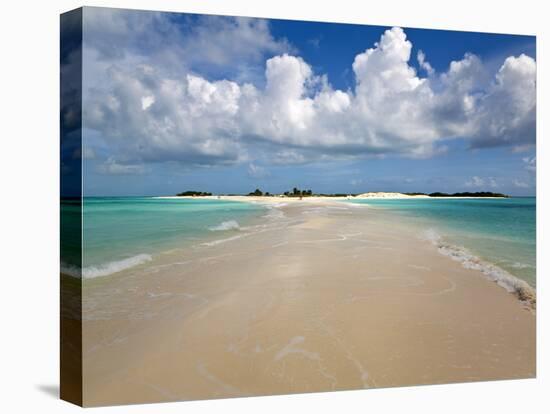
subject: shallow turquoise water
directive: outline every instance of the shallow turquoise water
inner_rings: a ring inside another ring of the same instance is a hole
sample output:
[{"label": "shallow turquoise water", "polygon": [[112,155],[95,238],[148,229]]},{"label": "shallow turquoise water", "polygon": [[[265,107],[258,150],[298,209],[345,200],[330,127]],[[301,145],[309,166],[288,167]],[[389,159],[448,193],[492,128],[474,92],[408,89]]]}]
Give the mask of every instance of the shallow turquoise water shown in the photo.
[{"label": "shallow turquoise water", "polygon": [[389,210],[414,222],[427,229],[433,229],[447,241],[453,244],[464,247],[477,256],[494,264],[514,275],[526,281],[534,287],[536,283],[536,199],[532,197],[525,198],[487,199],[395,199],[391,200],[375,199],[352,200],[353,203],[367,204],[372,206]]},{"label": "shallow turquoise water", "polygon": [[158,253],[175,248],[181,248],[215,235],[222,237],[221,233],[225,232],[238,231],[237,226],[265,211],[262,207],[247,203],[218,200],[192,199],[160,199],[140,197],[95,197],[84,199],[83,214],[83,270],[85,277],[103,276],[148,261]]},{"label": "shallow turquoise water", "polygon": [[[222,239],[238,233],[238,226],[244,226],[263,215],[266,209],[255,204],[220,200],[190,199],[160,199],[141,197],[85,197],[82,217],[84,250],[82,259],[84,277],[105,276],[148,261],[163,251],[190,246],[207,239]],[[506,199],[465,199],[357,200],[349,201],[387,210],[402,217],[426,230],[434,230],[447,242],[463,247],[480,258],[492,263],[535,286],[536,282],[536,198],[510,198]],[[68,266],[79,261],[79,251],[75,250],[71,243],[61,247]],[[70,212],[74,207],[70,203],[61,205],[65,212]],[[66,227],[74,220],[66,220]]]}]

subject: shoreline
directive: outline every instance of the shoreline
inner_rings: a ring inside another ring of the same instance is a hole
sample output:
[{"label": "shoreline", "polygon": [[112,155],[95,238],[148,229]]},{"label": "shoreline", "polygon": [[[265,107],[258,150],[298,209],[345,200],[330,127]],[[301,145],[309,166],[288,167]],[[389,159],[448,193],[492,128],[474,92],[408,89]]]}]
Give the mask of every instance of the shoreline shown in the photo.
[{"label": "shoreline", "polygon": [[[451,260],[460,262],[464,267],[476,269],[486,278],[516,297],[532,311],[536,312],[536,288],[521,278],[491,262],[471,254],[467,248],[447,243],[439,236],[439,240],[430,240],[442,255]],[[384,196],[357,197],[342,197],[308,196],[301,199],[297,197],[290,197],[279,195],[265,196],[229,195],[194,196],[156,196],[150,198],[157,199],[200,199],[242,202],[263,206],[269,209],[291,205],[309,204],[341,206],[343,202],[359,200],[363,201],[371,199],[375,200],[430,199],[499,199],[503,197],[446,197],[410,196],[398,193],[384,193]],[[212,234],[211,237],[205,237],[206,245],[214,245],[239,238],[240,236],[234,236],[227,239],[214,239]],[[365,208],[380,208],[358,203],[352,205]],[[402,224],[409,225],[403,220]],[[469,257],[464,257],[465,253]]]},{"label": "shoreline", "polygon": [[355,196],[351,195],[347,196],[307,196],[299,197],[279,195],[265,196],[231,195],[192,196],[151,196],[148,198],[157,199],[198,199],[217,200],[259,202],[272,203],[288,201],[294,202],[299,201],[306,201],[313,202],[320,201],[357,200],[381,200],[423,200],[434,199],[438,200],[445,199],[506,199],[515,197],[489,197],[443,196],[438,196],[416,195],[412,196],[401,194],[393,196],[382,195],[364,196],[359,195]]},{"label": "shoreline", "polygon": [[535,317],[516,298],[487,279],[477,269],[468,269],[438,252],[436,246],[421,237],[413,226],[380,210],[350,206],[333,199],[295,202],[273,197],[277,202],[267,205],[279,213],[250,229],[227,234],[245,236],[220,244],[200,244],[189,250],[169,252],[144,264],[84,286],[84,336],[85,404],[90,406],[112,404],[278,394],[529,377],[535,376]]}]

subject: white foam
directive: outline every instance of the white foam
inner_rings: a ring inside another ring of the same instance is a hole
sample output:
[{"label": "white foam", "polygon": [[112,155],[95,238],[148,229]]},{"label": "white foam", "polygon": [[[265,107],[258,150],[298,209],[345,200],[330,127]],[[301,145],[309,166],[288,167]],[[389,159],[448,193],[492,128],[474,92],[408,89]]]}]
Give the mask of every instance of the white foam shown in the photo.
[{"label": "white foam", "polygon": [[151,254],[139,254],[138,255],[124,259],[103,264],[96,266],[89,266],[81,269],[72,265],[61,265],[61,272],[71,276],[85,279],[89,279],[106,276],[134,267],[152,260]]},{"label": "white foam", "polygon": [[430,229],[425,232],[424,237],[435,245],[440,253],[456,261],[461,263],[464,268],[477,270],[509,292],[515,294],[523,301],[528,302],[534,306],[535,296],[535,290],[526,282],[491,263],[484,261],[462,246],[458,246],[445,242],[441,236],[434,229]]},{"label": "white foam", "polygon": [[533,266],[528,264],[526,264],[519,262],[514,262],[511,266],[518,269],[533,268]]},{"label": "white foam", "polygon": [[227,220],[229,221],[225,221],[220,224],[216,226],[210,227],[209,230],[214,231],[240,230],[240,226],[238,222],[234,220]]},{"label": "white foam", "polygon": [[354,208],[373,208],[373,206],[365,203],[359,203],[351,202],[347,202],[346,205],[347,207]]},{"label": "white foam", "polygon": [[212,246],[219,245],[219,244],[231,241],[238,239],[242,237],[242,235],[237,235],[228,238],[215,240],[210,242],[205,242],[201,244],[204,246]]},{"label": "white foam", "polygon": [[154,298],[167,297],[171,296],[174,294],[167,292],[157,293],[151,292],[147,292],[148,297],[154,299]]},{"label": "white foam", "polygon": [[78,278],[80,278],[82,273],[81,268],[74,265],[70,265],[62,262],[60,268],[60,272],[63,274]]},{"label": "white foam", "polygon": [[320,360],[319,354],[315,352],[310,352],[298,346],[303,343],[304,343],[305,339],[303,336],[295,336],[290,340],[288,344],[283,347],[275,356],[275,360],[278,361],[284,358],[290,354],[299,354],[309,359],[316,360]]},{"label": "white foam", "polygon": [[269,211],[269,212],[262,217],[272,220],[282,219],[286,217],[285,213],[277,208],[275,207],[270,207],[272,206],[268,207]]}]

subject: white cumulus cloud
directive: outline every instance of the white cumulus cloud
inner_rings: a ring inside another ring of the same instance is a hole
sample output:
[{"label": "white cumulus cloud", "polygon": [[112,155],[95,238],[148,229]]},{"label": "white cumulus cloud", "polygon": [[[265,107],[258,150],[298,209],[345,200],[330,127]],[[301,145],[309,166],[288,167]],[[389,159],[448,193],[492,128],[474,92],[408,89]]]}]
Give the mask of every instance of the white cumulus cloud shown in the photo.
[{"label": "white cumulus cloud", "polygon": [[[421,51],[416,57],[427,77],[420,76],[410,62],[412,46],[403,29],[395,27],[384,32],[378,42],[356,56],[351,66],[356,84],[349,90],[334,89],[325,74],[319,74],[284,41],[277,40],[271,35],[267,21],[255,19],[212,18],[198,20],[185,37],[170,19],[140,13],[107,17],[93,15],[85,26],[89,28],[85,40],[85,59],[89,60],[90,80],[84,91],[84,126],[97,132],[113,152],[113,161],[121,153],[130,164],[170,161],[198,164],[212,164],[246,162],[252,158],[268,163],[303,163],[313,160],[377,156],[392,154],[409,157],[429,157],[445,150],[445,141],[462,137],[475,147],[532,145],[535,139],[535,92],[536,62],[526,55],[507,57],[496,74],[489,74],[480,58],[471,54],[451,63],[444,73],[436,73]],[[473,177],[469,185],[496,187],[494,179]],[[228,76],[212,78],[211,69]],[[112,160],[108,170],[117,171]],[[149,40],[144,37],[149,32],[155,33]],[[141,39],[145,42],[144,48],[136,44]]]},{"label": "white cumulus cloud", "polygon": [[428,75],[432,75],[435,71],[431,65],[426,59],[425,53],[421,50],[419,50],[417,54],[417,60],[420,67],[424,70],[425,70]]}]

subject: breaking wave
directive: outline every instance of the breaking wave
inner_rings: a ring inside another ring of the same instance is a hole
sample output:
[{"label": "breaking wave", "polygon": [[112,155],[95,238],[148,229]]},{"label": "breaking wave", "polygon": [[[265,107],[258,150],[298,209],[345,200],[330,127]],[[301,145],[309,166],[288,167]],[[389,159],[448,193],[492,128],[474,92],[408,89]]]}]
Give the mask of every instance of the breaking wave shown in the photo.
[{"label": "breaking wave", "polygon": [[268,207],[269,212],[261,217],[266,218],[272,220],[282,219],[286,217],[285,213],[277,207],[273,207],[269,206]]},{"label": "breaking wave", "polygon": [[451,259],[461,263],[464,268],[477,270],[484,274],[488,279],[493,281],[503,288],[516,296],[521,301],[532,309],[536,308],[536,291],[526,282],[509,273],[501,268],[491,263],[485,261],[474,255],[466,248],[448,243],[434,229],[430,229],[425,232],[424,237],[437,247],[439,253],[451,258]]},{"label": "breaking wave", "polygon": [[79,278],[89,279],[106,276],[134,267],[152,260],[151,254],[140,254],[128,258],[99,265],[85,267],[81,269],[78,266],[62,264],[61,267],[61,272],[68,275]]},{"label": "breaking wave", "polygon": [[240,230],[240,226],[238,222],[234,220],[228,220],[230,221],[225,221],[220,224],[216,226],[210,227],[209,230],[214,231]]}]

